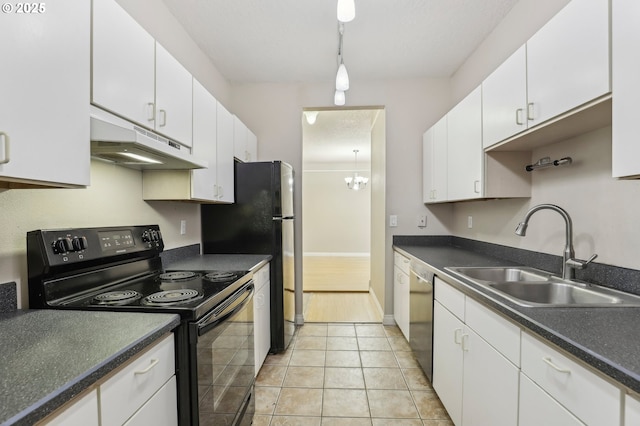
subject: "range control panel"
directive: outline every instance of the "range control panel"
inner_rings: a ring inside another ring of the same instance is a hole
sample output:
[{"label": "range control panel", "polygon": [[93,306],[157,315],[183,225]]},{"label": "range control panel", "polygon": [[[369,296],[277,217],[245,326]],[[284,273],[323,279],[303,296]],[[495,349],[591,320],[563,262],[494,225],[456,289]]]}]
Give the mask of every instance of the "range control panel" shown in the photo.
[{"label": "range control panel", "polygon": [[54,266],[114,257],[128,255],[152,256],[162,251],[164,246],[161,233],[158,225],[147,225],[145,226],[87,228],[30,231],[27,235],[27,245],[28,259],[38,255],[47,265]]}]

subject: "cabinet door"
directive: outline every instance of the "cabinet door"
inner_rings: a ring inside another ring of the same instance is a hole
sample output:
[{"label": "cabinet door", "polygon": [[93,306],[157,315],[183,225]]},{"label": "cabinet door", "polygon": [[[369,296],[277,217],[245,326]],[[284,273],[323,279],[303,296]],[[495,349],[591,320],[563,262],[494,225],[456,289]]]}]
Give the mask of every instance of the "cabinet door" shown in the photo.
[{"label": "cabinet door", "polygon": [[98,401],[97,390],[95,389],[88,394],[81,398],[52,419],[50,420],[44,419],[43,424],[50,426],[99,426]]},{"label": "cabinet door", "polygon": [[409,301],[409,294],[410,290],[409,285],[409,276],[401,270],[398,266],[394,266],[394,318],[398,326],[402,332],[405,338],[409,341],[409,310],[410,306]]},{"label": "cabinet door", "polygon": [[609,57],[609,0],[581,0],[570,2],[527,42],[527,72],[530,127],[570,110],[604,94],[610,92]]},{"label": "cabinet door", "polygon": [[482,118],[481,87],[478,87],[450,111],[447,115],[447,196],[448,200],[461,200],[477,198],[481,197],[483,192],[483,162],[484,154],[482,144]]},{"label": "cabinet door", "polygon": [[486,148],[515,134],[527,129],[527,123],[526,108],[527,104],[526,55],[526,46],[523,45],[482,82],[482,133],[483,147]]},{"label": "cabinet door", "polygon": [[15,180],[54,186],[88,185],[90,172],[89,116],[90,62],[90,4],[85,0],[71,0],[66,2],[38,3],[47,8],[41,13],[27,14],[5,13],[0,14],[0,55],[3,59],[0,83],[0,181]]},{"label": "cabinet door", "polygon": [[580,421],[561,405],[534,383],[525,375],[521,373],[520,378],[519,417],[518,426],[537,426],[541,425],[550,426],[579,426],[585,424]]},{"label": "cabinet door", "polygon": [[625,421],[624,426],[640,425],[640,399],[631,395],[627,394],[625,397]]},{"label": "cabinet door", "polygon": [[156,111],[155,130],[180,143],[190,147],[192,142],[192,75],[156,41],[156,70],[155,79],[156,97]]},{"label": "cabinet door", "polygon": [[612,68],[613,86],[615,93],[612,102],[612,177],[640,176],[640,144],[638,140],[637,120],[640,110],[638,100],[640,96],[640,56],[637,52],[640,45],[640,3],[636,0],[616,0],[612,5]]},{"label": "cabinet door", "polygon": [[492,347],[470,328],[466,327],[462,339],[462,345],[464,356],[462,403],[462,424],[466,426],[478,425],[507,426],[517,425],[518,416],[518,401],[519,369]]},{"label": "cabinet door", "polygon": [[[463,353],[461,349],[461,340],[464,327],[463,323],[452,314],[436,300],[434,304],[433,364],[433,386],[454,424],[460,425],[462,420]],[[482,393],[487,393],[485,388]]]},{"label": "cabinet door", "polygon": [[155,62],[155,40],[114,0],[93,0],[92,54],[92,97],[91,102],[152,130],[155,126],[154,120],[155,86],[154,78]]},{"label": "cabinet door", "polygon": [[217,154],[216,145],[217,123],[216,119],[217,101],[198,81],[193,79],[193,155],[204,160],[208,161],[208,168],[204,169],[199,169],[191,171],[192,175],[192,198],[200,200],[217,201]]},{"label": "cabinet door", "polygon": [[158,426],[177,426],[178,422],[177,407],[177,402],[176,379],[173,375],[167,383],[166,383],[123,425],[126,426],[147,426],[151,425]]},{"label": "cabinet door", "polygon": [[447,116],[442,118],[423,135],[423,200],[426,203],[442,202],[447,200]]},{"label": "cabinet door", "polygon": [[218,188],[218,201],[234,202],[234,116],[217,101],[217,160],[218,172],[217,176]]},{"label": "cabinet door", "polygon": [[243,162],[247,162],[247,147],[248,129],[242,121],[238,117],[234,115],[233,118],[233,132],[234,154],[235,158]]}]

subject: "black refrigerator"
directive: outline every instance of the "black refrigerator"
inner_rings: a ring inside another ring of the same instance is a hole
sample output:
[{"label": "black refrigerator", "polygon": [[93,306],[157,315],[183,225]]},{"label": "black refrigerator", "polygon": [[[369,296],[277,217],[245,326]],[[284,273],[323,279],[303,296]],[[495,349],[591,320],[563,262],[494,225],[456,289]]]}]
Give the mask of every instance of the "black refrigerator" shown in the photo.
[{"label": "black refrigerator", "polygon": [[294,175],[293,169],[289,164],[279,161],[267,162],[235,163],[235,203],[224,205],[201,205],[201,221],[203,254],[268,254],[272,256],[270,267],[271,305],[271,353],[283,352],[288,346],[295,332],[295,268],[294,245],[294,205],[293,201]]}]

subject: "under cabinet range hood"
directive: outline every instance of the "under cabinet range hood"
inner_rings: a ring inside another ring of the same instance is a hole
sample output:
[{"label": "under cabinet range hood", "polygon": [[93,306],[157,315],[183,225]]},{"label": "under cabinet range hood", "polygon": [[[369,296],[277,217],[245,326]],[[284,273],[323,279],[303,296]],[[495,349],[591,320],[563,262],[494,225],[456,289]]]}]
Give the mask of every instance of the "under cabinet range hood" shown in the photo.
[{"label": "under cabinet range hood", "polygon": [[91,144],[91,155],[95,158],[127,167],[143,170],[151,169],[155,170],[162,169],[196,169],[209,167],[207,162],[193,157],[189,148],[162,136],[143,128],[91,104],[90,110]]}]

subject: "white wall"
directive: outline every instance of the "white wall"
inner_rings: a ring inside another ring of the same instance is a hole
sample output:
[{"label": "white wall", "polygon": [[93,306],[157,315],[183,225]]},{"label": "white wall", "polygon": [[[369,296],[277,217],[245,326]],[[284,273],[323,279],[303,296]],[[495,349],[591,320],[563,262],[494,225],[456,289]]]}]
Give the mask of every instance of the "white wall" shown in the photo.
[{"label": "white wall", "polygon": [[[356,191],[347,189],[344,178],[351,173],[344,171],[311,171],[303,172],[302,184],[303,183],[302,193],[309,194],[302,200],[304,221],[302,225],[303,229],[303,255],[342,255],[346,254],[363,255],[369,255],[370,250],[371,196],[369,185],[363,189]],[[370,172],[359,172],[359,175],[369,178]]]},{"label": "white wall", "polygon": [[[200,230],[199,207],[195,204],[172,202],[143,202],[142,197],[142,185],[141,172],[92,160],[91,169],[91,186],[84,189],[44,189],[8,190],[0,193],[0,221],[3,225],[0,234],[0,282],[17,281],[19,288],[19,306],[25,307],[27,292],[26,232],[38,229],[159,224],[167,248],[174,248],[200,242]],[[181,218],[187,220],[187,232],[184,236],[179,234]]]}]

